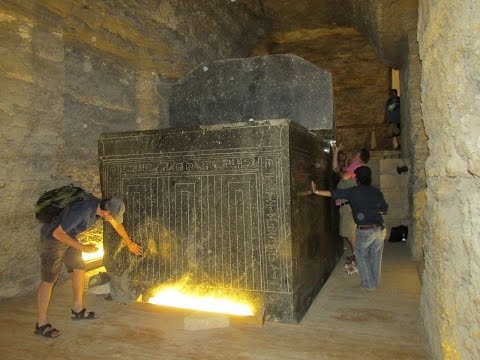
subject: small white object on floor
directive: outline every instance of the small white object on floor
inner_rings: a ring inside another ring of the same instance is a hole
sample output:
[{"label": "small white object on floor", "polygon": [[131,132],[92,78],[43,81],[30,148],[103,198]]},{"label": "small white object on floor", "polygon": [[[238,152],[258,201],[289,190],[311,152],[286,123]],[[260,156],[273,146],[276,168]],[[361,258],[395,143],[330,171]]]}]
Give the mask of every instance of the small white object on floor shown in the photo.
[{"label": "small white object on floor", "polygon": [[192,313],[184,318],[184,329],[192,331],[213,329],[218,328],[224,328],[230,326],[230,320],[228,315],[220,314],[210,314]]},{"label": "small white object on floor", "polygon": [[352,264],[345,264],[345,271],[346,271],[348,275],[352,275],[358,273],[359,273],[359,271],[357,267],[356,267],[354,263],[350,263]]}]

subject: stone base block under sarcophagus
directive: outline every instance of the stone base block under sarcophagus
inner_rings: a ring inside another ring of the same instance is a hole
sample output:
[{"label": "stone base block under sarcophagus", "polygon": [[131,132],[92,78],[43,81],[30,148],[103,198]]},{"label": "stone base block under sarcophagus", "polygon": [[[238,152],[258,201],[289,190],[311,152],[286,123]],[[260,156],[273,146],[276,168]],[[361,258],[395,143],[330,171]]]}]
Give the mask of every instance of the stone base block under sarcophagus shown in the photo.
[{"label": "stone base block under sarcophagus", "polygon": [[127,204],[123,224],[131,237],[144,248],[144,256],[137,257],[129,253],[110,226],[104,228],[104,263],[111,277],[112,296],[119,301],[131,301],[158,285],[177,281],[188,277],[192,285],[235,293],[257,305],[265,307],[266,320],[294,323],[300,321],[341,255],[343,245],[333,236],[334,210],[330,199],[308,195],[309,183],[313,179],[322,187],[328,188],[330,164],[324,152],[321,141],[302,127],[287,120],[267,120],[256,122],[207,126],[198,128],[167,129],[102,135],[99,141],[99,151],[101,183],[104,196],[120,196]]}]

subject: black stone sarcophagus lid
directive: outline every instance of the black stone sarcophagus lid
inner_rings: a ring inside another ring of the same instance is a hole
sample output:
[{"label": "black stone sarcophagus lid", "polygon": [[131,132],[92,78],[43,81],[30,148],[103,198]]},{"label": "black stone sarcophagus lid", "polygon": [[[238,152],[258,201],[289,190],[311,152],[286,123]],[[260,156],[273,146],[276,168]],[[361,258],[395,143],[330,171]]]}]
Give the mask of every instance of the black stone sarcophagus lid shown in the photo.
[{"label": "black stone sarcophagus lid", "polygon": [[329,187],[329,163],[316,137],[300,126],[287,120],[266,120],[256,122],[109,134],[102,135],[99,141],[99,153],[101,184],[104,196],[116,195],[124,199],[126,206],[124,224],[127,231],[135,241],[143,246],[144,256],[137,257],[129,253],[110,226],[104,226],[104,263],[111,277],[112,295],[117,301],[133,300],[153,286],[177,280],[188,274],[192,282],[206,287],[227,289],[241,294],[266,307],[266,320],[298,323],[332,270],[342,251],[341,242],[335,241],[332,230],[333,208],[330,199],[307,195],[310,181],[313,177],[321,187]]},{"label": "black stone sarcophagus lid", "polygon": [[334,128],[333,122],[334,116],[332,78],[329,72],[302,58],[291,54],[283,54],[245,58],[220,60],[204,64],[195,69],[172,86],[169,98],[169,117],[170,127],[189,127],[203,125],[244,122],[249,120],[278,119],[289,119],[310,130],[330,130]]}]

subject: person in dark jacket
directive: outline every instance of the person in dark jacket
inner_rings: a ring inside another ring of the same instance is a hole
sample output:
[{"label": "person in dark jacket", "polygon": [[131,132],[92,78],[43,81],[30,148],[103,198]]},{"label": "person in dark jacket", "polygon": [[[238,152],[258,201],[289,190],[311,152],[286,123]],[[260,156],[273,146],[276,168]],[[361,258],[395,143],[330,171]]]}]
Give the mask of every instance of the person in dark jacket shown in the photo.
[{"label": "person in dark jacket", "polygon": [[380,279],[382,256],[386,232],[383,220],[382,214],[388,210],[388,206],[381,191],[376,188],[371,186],[371,168],[364,166],[360,166],[355,171],[357,186],[346,189],[326,190],[318,190],[316,185],[312,180],[311,185],[312,193],[316,195],[330,197],[334,199],[347,199],[352,209],[352,213],[354,220],[357,225],[356,234],[356,264],[358,268],[360,276],[362,289],[370,291],[374,290],[379,286]]},{"label": "person in dark jacket", "polygon": [[122,223],[125,205],[121,199],[113,197],[99,201],[95,199],[80,201],[67,206],[53,222],[44,224],[41,230],[41,282],[38,289],[38,319],[35,329],[35,334],[47,337],[56,337],[60,335],[60,331],[54,328],[48,321],[47,313],[53,287],[59,276],[63,263],[72,275],[73,295],[72,320],[96,319],[95,312],[87,312],[83,305],[83,297],[85,269],[85,263],[82,257],[82,252],[92,253],[97,250],[95,246],[82,244],[77,240],[77,236],[93,227],[96,221],[101,218],[109,222],[125,243],[129,251],[136,255],[142,255],[142,248],[131,240]]},{"label": "person in dark jacket", "polygon": [[389,96],[385,103],[384,110],[384,121],[388,123],[387,136],[392,139],[392,145],[394,150],[398,150],[400,147],[400,138],[399,138],[401,130],[400,121],[401,121],[400,104],[400,97],[399,97],[396,89],[389,89]]}]

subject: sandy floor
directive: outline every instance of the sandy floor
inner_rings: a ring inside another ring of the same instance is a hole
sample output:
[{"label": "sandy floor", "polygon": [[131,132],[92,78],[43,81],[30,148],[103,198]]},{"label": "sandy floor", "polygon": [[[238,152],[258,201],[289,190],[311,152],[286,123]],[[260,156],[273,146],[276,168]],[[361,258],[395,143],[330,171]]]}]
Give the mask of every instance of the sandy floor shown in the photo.
[{"label": "sandy floor", "polygon": [[360,289],[358,275],[346,275],[343,269],[343,261],[338,265],[300,325],[266,323],[263,328],[227,328],[193,331],[183,330],[181,324],[183,320],[137,310],[129,306],[105,300],[103,296],[90,294],[85,295],[87,307],[95,310],[102,317],[96,320],[75,322],[70,320],[71,293],[70,282],[66,282],[56,287],[50,311],[50,320],[63,334],[57,339],[47,339],[33,334],[36,315],[36,295],[0,304],[0,348],[3,359],[230,359],[428,359],[419,311],[420,282],[415,264],[411,262],[404,244],[400,243],[386,243],[384,257],[381,288],[374,292],[365,292]]}]

